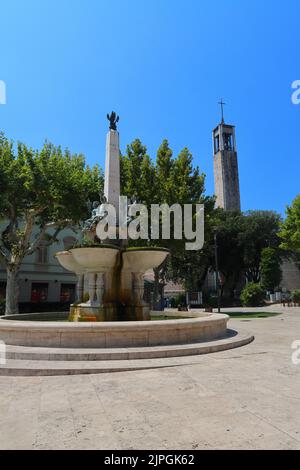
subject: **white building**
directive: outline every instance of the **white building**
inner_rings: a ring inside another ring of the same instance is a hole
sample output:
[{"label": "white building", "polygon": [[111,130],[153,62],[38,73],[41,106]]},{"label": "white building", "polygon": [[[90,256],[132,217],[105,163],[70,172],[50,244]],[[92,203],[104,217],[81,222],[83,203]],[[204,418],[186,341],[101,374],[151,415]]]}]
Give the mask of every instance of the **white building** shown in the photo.
[{"label": "white building", "polygon": [[[21,304],[34,303],[38,304],[45,303],[70,303],[75,299],[76,275],[65,270],[58,262],[55,257],[56,252],[69,249],[73,246],[76,241],[76,235],[72,229],[64,229],[58,236],[59,242],[48,246],[41,244],[37,251],[31,255],[24,258],[19,276],[20,295],[19,300]],[[4,265],[0,265],[0,298],[5,298],[6,280],[6,271]]]}]

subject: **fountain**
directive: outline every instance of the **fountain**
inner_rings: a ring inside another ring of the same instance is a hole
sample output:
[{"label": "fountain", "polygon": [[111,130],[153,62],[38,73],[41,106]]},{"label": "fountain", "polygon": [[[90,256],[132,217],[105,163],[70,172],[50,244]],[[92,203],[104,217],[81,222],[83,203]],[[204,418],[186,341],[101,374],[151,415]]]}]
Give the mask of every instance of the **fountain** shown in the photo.
[{"label": "fountain", "polygon": [[[110,124],[110,128],[107,135],[106,148],[105,181],[104,194],[101,198],[101,204],[94,201],[91,218],[85,222],[84,230],[85,236],[93,245],[92,247],[81,247],[57,253],[56,256],[60,264],[66,269],[77,274],[77,300],[75,304],[71,305],[69,319],[71,321],[123,321],[150,320],[150,308],[144,299],[144,275],[147,270],[155,268],[161,265],[169,254],[168,250],[161,248],[130,248],[126,246],[127,240],[114,240],[109,239],[110,227],[108,227],[108,240],[104,244],[97,236],[97,225],[107,214],[105,209],[107,204],[111,204],[115,208],[117,216],[116,222],[118,234],[119,199],[120,195],[119,135],[116,125],[118,118],[114,112],[108,117]],[[128,222],[132,219],[128,218]]]},{"label": "fountain", "polygon": [[[66,318],[58,313],[12,315],[0,317],[0,340],[7,346],[6,351],[7,364],[0,368],[0,375],[49,375],[95,373],[124,370],[133,370],[157,366],[156,359],[161,358],[163,365],[174,365],[172,358],[205,354],[238,347],[248,344],[253,340],[253,336],[226,329],[229,317],[225,315],[198,312],[186,314],[186,319],[177,318],[178,312],[168,312],[172,319],[150,322],[150,308],[144,299],[144,275],[147,270],[160,266],[168,255],[168,250],[162,248],[144,247],[128,247],[125,239],[113,237],[113,224],[108,224],[108,239],[103,242],[99,232],[99,223],[107,215],[107,202],[116,209],[115,230],[119,235],[123,227],[118,210],[120,192],[119,137],[116,127],[119,118],[113,112],[109,117],[110,125],[106,143],[106,158],[104,194],[99,202],[93,204],[91,217],[84,224],[84,235],[89,241],[88,246],[82,246],[57,253],[56,256],[62,267],[77,274],[77,301],[70,307],[69,322],[62,322]],[[148,359],[146,366],[142,359]]]}]

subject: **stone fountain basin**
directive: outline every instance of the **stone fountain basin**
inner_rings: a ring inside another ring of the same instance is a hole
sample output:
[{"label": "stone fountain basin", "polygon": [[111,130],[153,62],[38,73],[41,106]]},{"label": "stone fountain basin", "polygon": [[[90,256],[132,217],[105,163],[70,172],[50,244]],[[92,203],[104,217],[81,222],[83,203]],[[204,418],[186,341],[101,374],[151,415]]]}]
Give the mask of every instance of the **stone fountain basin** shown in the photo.
[{"label": "stone fountain basin", "polygon": [[0,337],[7,345],[33,346],[37,347],[88,348],[128,348],[167,345],[186,344],[204,341],[210,341],[226,336],[229,317],[223,314],[201,314],[196,318],[146,322],[142,321],[124,322],[93,322],[79,323],[52,321],[28,321],[20,320],[21,315],[16,316],[16,320],[12,319],[12,316],[0,318]]},{"label": "stone fountain basin", "polygon": [[76,262],[72,253],[68,251],[63,251],[62,252],[58,252],[55,256],[63,268],[64,268],[69,271],[74,272],[78,274],[84,271],[82,267]]},{"label": "stone fountain basin", "polygon": [[150,250],[146,248],[140,249],[139,248],[135,249],[129,250],[122,253],[123,267],[124,270],[144,274],[147,270],[155,268],[161,265],[168,255],[169,251],[165,249],[154,249]]},{"label": "stone fountain basin", "polygon": [[93,247],[91,248],[87,247],[71,249],[70,252],[73,258],[78,265],[85,271],[92,272],[103,272],[112,270],[115,266],[117,261],[117,257],[119,253],[119,249],[116,247],[100,247]]},{"label": "stone fountain basin", "polygon": [[[55,255],[61,265],[67,270],[78,274],[86,271],[91,272],[99,272],[110,271],[116,266],[118,254],[120,250],[116,247],[98,246],[100,247],[84,247],[72,249],[69,251],[65,251],[59,252]],[[123,268],[126,271],[145,273],[148,270],[160,266],[169,254],[168,250],[164,249],[154,249],[150,250],[146,248],[138,248],[122,252]]]}]

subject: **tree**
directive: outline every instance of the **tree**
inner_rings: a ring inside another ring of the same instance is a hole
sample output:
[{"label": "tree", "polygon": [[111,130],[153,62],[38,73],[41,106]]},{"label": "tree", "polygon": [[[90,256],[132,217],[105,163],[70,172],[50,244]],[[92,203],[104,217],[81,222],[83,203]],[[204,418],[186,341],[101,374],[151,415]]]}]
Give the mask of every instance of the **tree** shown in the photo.
[{"label": "tree", "polygon": [[[165,203],[171,206],[176,203],[181,205],[201,203],[205,204],[205,218],[209,222],[209,215],[213,210],[214,198],[204,196],[205,186],[204,188],[205,175],[200,173],[199,168],[193,166],[193,156],[185,147],[175,159],[169,146],[168,141],[164,140],[158,150],[155,165],[147,154],[147,148],[137,139],[127,147],[126,155],[121,156],[121,182],[122,194],[129,196],[136,195],[137,199],[145,203],[150,208],[151,204],[161,204]],[[139,240],[138,245],[151,245],[164,247],[170,249],[171,255],[168,262],[154,270],[154,296],[156,307],[159,302],[160,285],[167,279],[184,282],[189,286],[198,284],[192,279],[204,279],[208,266],[208,256],[204,257],[204,250],[196,253],[186,252],[185,247],[186,239],[176,240],[172,237],[174,221],[171,217],[171,240]]]},{"label": "tree", "polygon": [[[135,196],[137,202],[145,204],[148,209],[149,219],[151,214],[151,204],[159,202],[157,171],[151,159],[147,153],[147,148],[143,145],[139,139],[135,139],[130,145],[127,145],[126,153],[123,157],[121,154],[121,194],[131,198]],[[159,287],[159,279],[157,276],[157,270],[156,270],[154,286],[154,299],[158,299]],[[134,241],[134,245],[138,245],[142,246],[150,243],[145,240]],[[149,220],[149,228],[150,226],[150,218]],[[128,243],[133,244],[133,242]]]},{"label": "tree", "polygon": [[[225,211],[222,209],[216,209],[214,216],[214,226],[217,232],[218,258],[218,268],[223,280],[221,288],[221,296],[223,296],[224,292],[228,292],[230,297],[234,297],[234,291],[242,276],[245,269],[244,258],[244,247],[240,240],[241,233],[245,226],[244,223],[244,216],[241,212],[235,211]],[[213,251],[211,252],[210,263],[215,271],[215,257]]]},{"label": "tree", "polygon": [[262,305],[264,298],[264,292],[260,284],[255,283],[251,283],[247,284],[243,290],[240,297],[242,302],[244,306],[247,306],[254,307]]},{"label": "tree", "polygon": [[300,194],[293,201],[291,206],[287,207],[286,212],[286,218],[281,226],[281,230],[279,235],[282,241],[281,246],[284,249],[293,251],[300,254]]},{"label": "tree", "polygon": [[151,205],[157,193],[156,190],[155,171],[154,166],[147,152],[147,148],[143,145],[139,139],[135,139],[130,145],[127,145],[126,154],[121,156],[121,194],[131,199],[134,195],[139,203],[144,202],[147,206]]},{"label": "tree", "polygon": [[169,146],[168,142],[165,138],[160,146],[157,152],[156,163],[157,187],[158,195],[158,201],[162,201],[167,204],[172,205],[174,200],[173,192],[173,172],[174,166],[173,153]]},{"label": "tree", "polygon": [[[272,247],[279,254],[279,241],[278,234],[280,222],[280,216],[274,212],[264,211],[253,211],[245,213],[216,209],[213,216],[213,224],[217,231],[218,251],[219,271],[223,280],[221,294],[225,292],[232,297],[235,289],[243,277],[246,277],[247,281],[258,283],[261,277],[261,259],[262,251],[268,247]],[[215,269],[215,262],[213,253],[211,253],[210,265]]]},{"label": "tree", "polygon": [[281,219],[280,215],[272,211],[250,211],[244,214],[243,223],[239,237],[239,242],[243,247],[243,255],[245,270],[245,274],[248,281],[258,283],[260,280],[260,270],[261,254],[263,249],[268,247],[275,248],[279,247],[280,240],[278,235]]},{"label": "tree", "polygon": [[205,174],[200,174],[199,167],[193,167],[193,157],[188,148],[184,148],[174,161],[174,165],[171,174],[173,203],[185,204],[200,203],[203,201],[203,195],[205,187]]},{"label": "tree", "polygon": [[15,147],[1,132],[0,137],[0,189],[1,193],[0,206],[0,248],[1,258],[6,268],[7,274],[6,303],[6,314],[13,314],[18,313],[18,277],[21,265],[24,257],[33,253],[38,249],[42,241],[50,244],[56,241],[59,233],[64,227],[77,224],[88,216],[87,200],[92,199],[98,199],[99,192],[103,189],[103,175],[97,166],[92,169],[85,165],[85,161],[83,155],[71,155],[68,149],[63,152],[60,147],[56,147],[46,142],[41,151],[34,150],[21,143]]},{"label": "tree", "polygon": [[278,287],[282,279],[281,260],[278,250],[271,248],[263,248],[261,255],[261,263],[260,267],[261,275],[261,283],[264,289],[268,290],[273,292],[276,287]]},{"label": "tree", "polygon": [[[158,174],[160,178],[160,185],[161,202],[165,202],[171,205],[176,203],[181,205],[188,204],[204,204],[205,208],[205,244],[202,250],[194,252],[186,251],[185,246],[186,240],[183,233],[182,240],[169,239],[167,246],[171,250],[171,255],[168,261],[167,268],[164,274],[166,279],[172,280],[176,282],[182,282],[189,291],[200,290],[206,276],[209,265],[210,229],[211,216],[214,207],[215,199],[205,195],[205,175],[200,173],[199,168],[193,166],[193,156],[187,148],[183,149],[176,158],[171,160],[171,153],[166,141],[164,141],[157,154],[157,162]],[[162,243],[166,246],[166,241],[162,239]]]}]

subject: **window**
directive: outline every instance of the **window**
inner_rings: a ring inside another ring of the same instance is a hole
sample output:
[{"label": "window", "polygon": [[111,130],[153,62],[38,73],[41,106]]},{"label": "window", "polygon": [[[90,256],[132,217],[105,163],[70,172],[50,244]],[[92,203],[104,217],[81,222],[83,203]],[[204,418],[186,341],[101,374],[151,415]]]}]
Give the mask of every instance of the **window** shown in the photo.
[{"label": "window", "polygon": [[31,302],[35,303],[39,303],[46,302],[48,298],[48,283],[32,283],[31,294]]},{"label": "window", "polygon": [[233,149],[233,138],[232,134],[228,133],[224,133],[223,135],[224,149],[230,151],[234,150]]},{"label": "window", "polygon": [[76,288],[75,284],[61,284],[60,301],[63,303],[73,303],[75,300],[75,292]]},{"label": "window", "polygon": [[48,260],[48,249],[47,242],[45,241],[41,241],[36,253],[36,263],[41,264],[47,264]]},{"label": "window", "polygon": [[70,236],[63,238],[64,250],[68,251],[66,250],[68,250],[73,247],[76,242],[76,239],[74,237]]},{"label": "window", "polygon": [[215,153],[219,152],[220,148],[220,142],[219,135],[216,135],[214,139],[214,141]]}]

